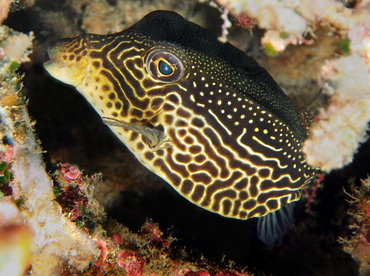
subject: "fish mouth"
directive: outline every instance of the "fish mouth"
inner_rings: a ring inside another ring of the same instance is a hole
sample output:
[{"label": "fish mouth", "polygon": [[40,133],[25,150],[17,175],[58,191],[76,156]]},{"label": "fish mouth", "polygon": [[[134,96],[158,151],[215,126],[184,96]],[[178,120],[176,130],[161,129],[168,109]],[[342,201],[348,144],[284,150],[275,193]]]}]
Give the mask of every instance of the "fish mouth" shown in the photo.
[{"label": "fish mouth", "polygon": [[72,39],[62,39],[50,45],[47,50],[48,60],[43,64],[46,71],[52,76],[62,82],[72,85],[76,87],[82,84],[87,74],[88,62],[85,58],[81,58],[77,61],[73,52],[74,49],[79,42]]},{"label": "fish mouth", "polygon": [[47,49],[47,54],[45,60],[45,62],[52,62],[53,60],[50,53],[50,45]]},{"label": "fish mouth", "polygon": [[56,61],[58,54],[59,53],[61,48],[61,44],[60,41],[58,41],[54,43],[47,48],[47,62],[51,62]]},{"label": "fish mouth", "polygon": [[61,52],[65,52],[67,48],[68,50],[69,44],[70,42],[74,40],[70,38],[66,38],[57,41],[51,44],[47,49],[47,58],[46,62],[58,62]]},{"label": "fish mouth", "polygon": [[44,64],[48,64],[48,65],[57,63],[59,59],[58,57],[60,54],[60,48],[57,43],[53,43],[55,44],[49,46],[47,49],[47,53]]},{"label": "fish mouth", "polygon": [[55,64],[55,56],[53,56],[53,49],[50,47],[48,47],[47,52],[46,58],[44,64],[43,64],[45,69],[50,73],[49,70],[49,68],[52,68]]},{"label": "fish mouth", "polygon": [[47,58],[43,65],[44,65],[45,70],[49,72],[49,74],[58,79],[60,79],[57,77],[61,74],[61,70],[66,67],[61,56],[62,53],[64,49],[64,43],[61,41],[57,41],[49,46],[47,50]]}]

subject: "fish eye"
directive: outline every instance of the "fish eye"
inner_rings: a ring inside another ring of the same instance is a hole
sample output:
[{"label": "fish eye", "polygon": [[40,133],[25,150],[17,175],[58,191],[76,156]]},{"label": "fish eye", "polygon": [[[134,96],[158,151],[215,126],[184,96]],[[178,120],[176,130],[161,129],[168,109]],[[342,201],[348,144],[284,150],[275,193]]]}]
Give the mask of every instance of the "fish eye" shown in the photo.
[{"label": "fish eye", "polygon": [[183,77],[184,73],[184,66],[182,62],[178,56],[174,54],[163,49],[155,49],[150,51],[146,59],[146,68],[148,73],[156,80],[164,82],[173,82],[177,81]]},{"label": "fish eye", "polygon": [[158,68],[160,73],[167,76],[172,74],[173,73],[173,69],[169,64],[162,60],[160,60],[158,64]]}]

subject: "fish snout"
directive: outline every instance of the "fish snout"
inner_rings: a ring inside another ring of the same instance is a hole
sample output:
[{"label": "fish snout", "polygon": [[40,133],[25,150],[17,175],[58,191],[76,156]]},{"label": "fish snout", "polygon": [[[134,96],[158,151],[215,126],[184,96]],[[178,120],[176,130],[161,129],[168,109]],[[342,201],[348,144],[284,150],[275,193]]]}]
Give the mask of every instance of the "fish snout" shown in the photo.
[{"label": "fish snout", "polygon": [[49,74],[63,82],[74,86],[78,86],[82,81],[86,74],[86,70],[88,62],[85,57],[89,54],[84,40],[82,36],[78,36],[80,37],[72,38],[62,39],[56,42],[49,46],[47,51],[48,53],[49,60],[44,63],[44,67],[49,73]]}]

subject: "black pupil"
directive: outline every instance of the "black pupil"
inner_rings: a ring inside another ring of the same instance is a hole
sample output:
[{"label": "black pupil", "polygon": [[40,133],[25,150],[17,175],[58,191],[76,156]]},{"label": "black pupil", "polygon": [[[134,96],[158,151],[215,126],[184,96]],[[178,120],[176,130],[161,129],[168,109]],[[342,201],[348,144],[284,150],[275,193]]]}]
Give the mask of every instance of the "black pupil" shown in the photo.
[{"label": "black pupil", "polygon": [[164,61],[160,61],[159,64],[159,70],[162,75],[169,75],[173,73],[173,69],[165,62]]}]

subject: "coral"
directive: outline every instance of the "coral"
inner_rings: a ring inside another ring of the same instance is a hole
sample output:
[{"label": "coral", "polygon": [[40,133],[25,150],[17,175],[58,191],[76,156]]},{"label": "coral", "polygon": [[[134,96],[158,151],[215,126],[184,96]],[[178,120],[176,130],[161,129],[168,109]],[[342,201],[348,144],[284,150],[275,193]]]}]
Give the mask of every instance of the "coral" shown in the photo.
[{"label": "coral", "polygon": [[81,227],[85,227],[86,224],[90,224],[90,228],[94,228],[96,224],[100,222],[104,219],[105,215],[104,209],[94,197],[96,187],[100,185],[102,179],[100,174],[95,174],[91,177],[85,176],[82,173],[76,166],[73,166],[68,163],[64,163],[60,165],[60,169],[54,173],[54,178],[57,182],[54,187],[54,192],[56,195],[56,199],[63,208],[64,212],[67,212],[67,217],[72,221],[76,221]]},{"label": "coral", "polygon": [[118,257],[118,266],[120,267],[124,267],[126,271],[128,276],[141,276],[143,272],[144,266],[144,261],[141,255],[136,252],[130,251],[123,251],[118,254],[117,259]]},{"label": "coral", "polygon": [[339,240],[343,247],[345,251],[351,255],[354,259],[354,260],[360,264],[359,275],[369,275],[370,271],[370,199],[370,176],[366,179],[362,180],[361,186],[355,189],[354,195],[348,194],[349,201],[351,205],[351,210],[350,208],[349,214],[353,217],[354,221],[350,227],[352,230],[352,235],[348,238],[340,238]]},{"label": "coral", "polygon": [[77,181],[80,183],[82,183],[81,175],[81,171],[76,168],[76,167],[69,164],[70,163],[64,163],[66,164],[61,164],[61,171],[67,181],[72,181],[70,180]]},{"label": "coral", "polygon": [[236,18],[237,21],[236,26],[241,27],[244,29],[251,30],[257,25],[256,21],[248,17],[245,14],[241,13],[243,14],[239,14]]},{"label": "coral", "polygon": [[[52,275],[59,270],[62,262],[82,270],[86,268],[97,256],[97,249],[95,243],[73,223],[63,216],[61,208],[54,200],[53,187],[52,182],[45,170],[45,166],[41,156],[41,149],[34,135],[25,103],[19,93],[21,78],[14,71],[14,63],[18,64],[28,61],[33,38],[32,34],[27,35],[16,32],[5,26],[1,26],[1,40],[2,54],[0,76],[1,83],[0,90],[0,137],[3,142],[0,155],[2,160],[11,164],[10,169],[13,178],[6,177],[11,183],[13,199],[20,199],[20,213],[23,217],[26,224],[27,230],[14,226],[14,236],[17,232],[20,238],[24,237],[24,243],[30,245],[20,245],[24,254],[19,255],[19,268],[23,269],[28,260],[32,265],[32,274],[37,275]],[[8,167],[4,166],[3,175],[7,175]],[[27,231],[32,232],[32,238],[27,238]],[[30,250],[30,256],[28,259],[25,249]],[[5,263],[0,269],[6,269]],[[15,239],[14,244],[18,243]]]},{"label": "coral", "polygon": [[7,162],[0,162],[0,184],[4,184],[8,183],[8,182],[10,178],[10,173],[9,169],[8,164]]},{"label": "coral", "polygon": [[323,67],[322,74],[324,93],[330,96],[329,105],[325,108],[321,108],[310,131],[310,136],[304,145],[304,151],[310,164],[317,166],[326,171],[343,167],[353,160],[353,156],[360,144],[367,140],[368,121],[370,120],[370,75],[368,70],[368,66],[363,58],[356,54],[330,61]]},{"label": "coral", "polygon": [[112,236],[112,237],[115,241],[116,243],[120,245],[124,243],[124,241],[122,237],[119,233],[114,233]]},{"label": "coral", "polygon": [[[19,183],[22,199],[22,214],[30,226],[34,235],[31,249],[32,253],[31,257],[32,269],[34,275],[51,275],[60,269],[61,262],[65,262],[81,270],[87,267],[96,255],[96,249],[95,244],[85,234],[66,218],[62,216],[61,208],[54,200],[51,180],[45,171],[44,165],[40,155],[40,150],[31,130],[29,127],[30,123],[25,106],[20,106],[15,109],[7,109],[3,106],[0,107],[2,120],[1,129],[2,137],[6,136],[13,143],[14,153],[12,167],[11,167],[15,182]],[[14,124],[11,118],[24,123],[22,124]]]},{"label": "coral", "polygon": [[256,21],[259,27],[268,30],[262,40],[263,45],[271,44],[277,52],[283,51],[289,44],[297,45],[305,42],[304,36],[309,33],[321,24],[329,24],[333,27],[343,30],[347,30],[355,24],[349,9],[345,8],[343,4],[333,0],[317,1],[299,0],[301,1],[272,1],[266,0],[257,2],[248,0],[218,0],[217,2],[222,6],[228,8],[233,15],[238,16],[243,14]]},{"label": "coral", "polygon": [[171,239],[165,239],[162,237],[163,235],[158,225],[150,221],[148,221],[143,225],[142,230],[142,232],[146,234],[149,234],[150,239],[148,242],[158,247],[163,247],[167,248],[170,247],[171,243]]},{"label": "coral", "polygon": [[98,260],[95,262],[94,263],[95,266],[103,268],[107,268],[105,267],[106,261],[106,259],[108,255],[108,251],[106,242],[102,241],[104,240],[99,240],[95,239],[95,241],[101,252]]},{"label": "coral", "polygon": [[[162,9],[168,9],[170,5],[174,7],[172,9],[180,13],[184,13],[192,5],[193,5],[197,2],[193,0],[187,2],[186,5],[182,3],[175,3],[169,0],[165,1],[152,2],[150,5],[144,5],[141,2],[120,0],[114,1],[107,1],[95,0],[91,1],[71,0],[70,5],[76,13],[82,15],[82,23],[80,27],[85,31],[91,33],[104,34],[118,32],[134,24],[151,10]],[[122,13],[127,16],[122,17]]]},{"label": "coral", "polygon": [[370,54],[370,25],[367,15],[370,9],[369,1],[363,1],[354,8],[351,19],[357,23],[348,31],[350,55],[328,61],[322,68],[321,79],[324,93],[330,97],[329,104],[325,109],[321,109],[312,128],[310,138],[305,142],[304,151],[310,164],[321,167],[325,171],[340,168],[349,163],[353,160],[353,156],[357,151],[359,145],[367,140],[368,123],[370,119],[370,62],[369,58]]},{"label": "coral", "polygon": [[30,61],[29,56],[32,45],[32,41],[34,38],[32,32],[28,35],[21,33],[15,31],[3,25],[4,26],[0,26],[0,75],[6,75],[7,70],[13,71],[19,67],[21,63]]},{"label": "coral", "polygon": [[306,208],[306,212],[311,215],[312,215],[312,204],[314,201],[317,194],[318,189],[322,187],[323,183],[324,177],[321,173],[318,173],[315,180],[314,181],[314,185],[307,185],[302,188],[303,193],[305,198],[306,198],[305,206]]},{"label": "coral", "polygon": [[11,198],[10,196],[0,199],[0,275],[12,276],[23,275],[30,263],[30,254],[31,256],[30,248],[33,236],[30,228],[28,224],[23,223],[23,219],[18,208]]},{"label": "coral", "polygon": [[224,8],[223,13],[221,16],[221,17],[223,20],[221,36],[220,36],[219,40],[224,43],[227,41],[228,29],[229,28],[231,27],[231,22],[229,21],[228,16],[229,12],[227,8]]},{"label": "coral", "polygon": [[13,1],[14,0],[0,0],[0,26],[6,18],[8,14],[10,7]]}]

